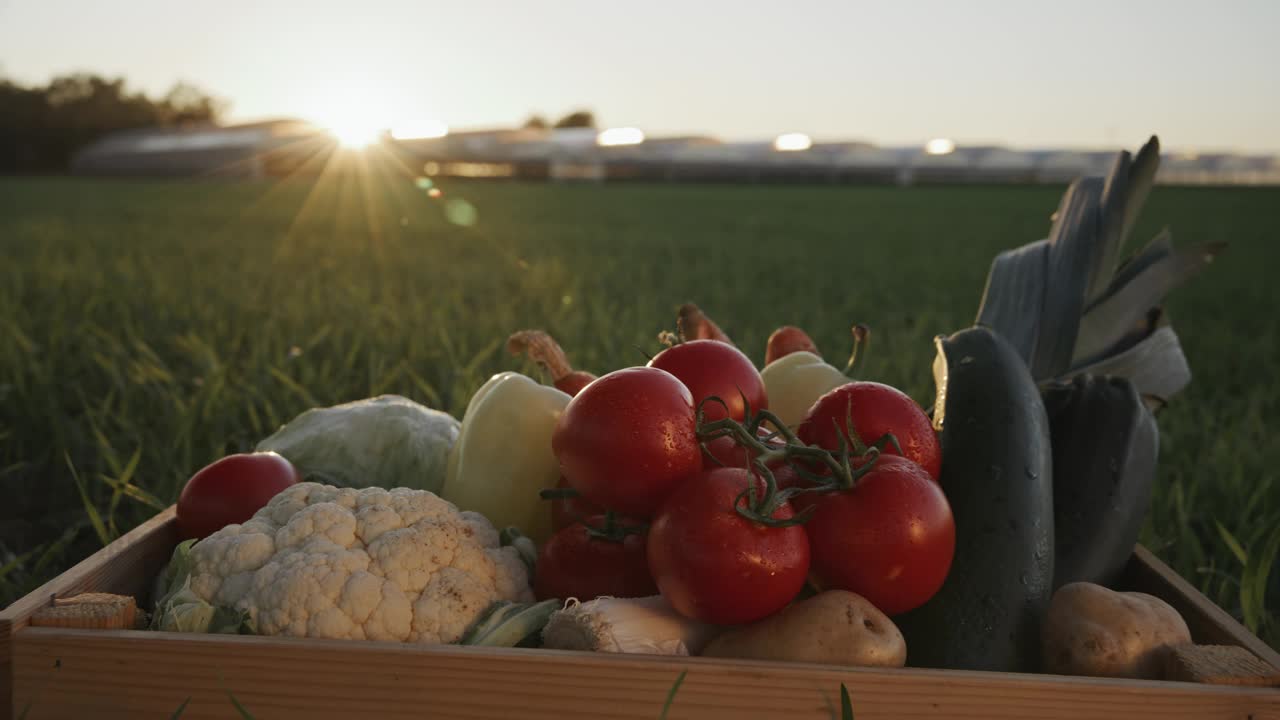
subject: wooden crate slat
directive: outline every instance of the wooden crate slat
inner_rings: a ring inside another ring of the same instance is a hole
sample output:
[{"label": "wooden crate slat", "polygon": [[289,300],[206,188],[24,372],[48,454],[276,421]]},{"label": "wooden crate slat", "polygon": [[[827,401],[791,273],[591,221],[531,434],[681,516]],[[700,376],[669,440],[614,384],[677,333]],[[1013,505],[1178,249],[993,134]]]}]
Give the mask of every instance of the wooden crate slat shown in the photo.
[{"label": "wooden crate slat", "polygon": [[27,626],[29,618],[35,611],[49,603],[51,598],[95,591],[132,595],[145,601],[155,576],[167,562],[177,541],[175,506],[167,509],[4,609],[0,616],[0,717],[8,717],[13,708],[12,644],[15,633]]},{"label": "wooden crate slat", "polygon": [[[177,536],[172,507],[0,613],[0,718],[12,717],[30,705],[28,718],[168,716],[189,696],[185,718],[233,716],[227,688],[258,717],[528,717],[654,718],[680,670],[690,670],[670,717],[834,717],[840,682],[849,686],[859,719],[882,717],[1064,718],[1087,717],[1280,719],[1280,690],[1155,682],[935,670],[841,670],[831,667],[695,658],[668,658],[315,640],[27,627],[29,616],[52,597],[96,590],[135,595],[145,602],[154,577],[169,557]],[[1128,568],[1125,587],[1162,596],[1184,614],[1198,642],[1238,645],[1280,668],[1280,657],[1146,550],[1138,546]]]},{"label": "wooden crate slat", "polygon": [[1265,689],[960,671],[839,669],[820,666],[690,658],[676,659],[531,650],[408,646],[395,644],[279,638],[198,636],[130,631],[94,631],[29,628],[16,638],[14,649],[19,708],[30,702],[29,719],[72,717],[91,708],[96,719],[169,714],[191,696],[184,718],[227,717],[232,711],[227,689],[258,718],[344,718],[372,714],[384,718],[470,718],[507,716],[525,718],[656,718],[670,686],[682,670],[689,671],[669,717],[743,718],[760,717],[829,718],[838,706],[840,682],[847,684],[860,720],[891,717],[1074,718],[1247,718],[1280,720],[1280,692]]},{"label": "wooden crate slat", "polygon": [[1126,586],[1130,589],[1148,593],[1164,599],[1178,611],[1187,623],[1195,643],[1202,644],[1237,645],[1247,649],[1276,668],[1280,668],[1280,654],[1250,632],[1225,611],[1215,604],[1143,546],[1137,545],[1126,570]]}]

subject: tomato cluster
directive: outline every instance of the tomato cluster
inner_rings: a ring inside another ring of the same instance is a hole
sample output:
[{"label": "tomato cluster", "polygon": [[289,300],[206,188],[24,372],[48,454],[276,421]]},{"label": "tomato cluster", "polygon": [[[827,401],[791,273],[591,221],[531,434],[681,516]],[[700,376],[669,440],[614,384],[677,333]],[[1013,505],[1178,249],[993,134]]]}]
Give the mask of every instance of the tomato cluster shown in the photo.
[{"label": "tomato cluster", "polygon": [[928,417],[910,397],[887,385],[851,381],[821,396],[794,430],[772,422],[761,374],[736,346],[717,340],[694,340],[670,346],[645,365],[605,374],[576,393],[557,422],[551,442],[563,476],[560,484],[579,494],[571,501],[558,501],[553,511],[558,531],[540,553],[537,590],[541,597],[635,596],[659,591],[680,613],[708,623],[729,625],[753,622],[779,611],[803,591],[806,583],[858,592],[890,615],[919,607],[939,589],[949,569],[954,548],[954,526],[949,505],[937,479],[941,463],[940,448]]}]

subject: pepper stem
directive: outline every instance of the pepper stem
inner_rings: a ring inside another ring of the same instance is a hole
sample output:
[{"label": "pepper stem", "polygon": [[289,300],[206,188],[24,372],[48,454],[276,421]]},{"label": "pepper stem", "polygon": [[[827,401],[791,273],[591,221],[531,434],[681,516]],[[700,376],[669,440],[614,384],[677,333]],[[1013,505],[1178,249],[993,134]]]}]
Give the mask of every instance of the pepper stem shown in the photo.
[{"label": "pepper stem", "polygon": [[869,342],[870,329],[867,325],[859,323],[853,326],[852,331],[853,340],[854,340],[852,352],[844,370],[844,374],[848,376],[853,370],[858,359],[859,348],[864,343]]},{"label": "pepper stem", "polygon": [[731,340],[695,303],[685,303],[678,309],[677,326],[683,340],[710,339],[733,345]]},{"label": "pepper stem", "polygon": [[590,524],[585,520],[579,520],[584,527],[587,534],[592,538],[611,542],[622,543],[628,535],[643,533],[647,529],[647,525],[638,525],[634,526],[624,525],[619,521],[613,510],[604,512],[604,526],[596,527]]},{"label": "pepper stem", "polygon": [[512,355],[525,354],[532,360],[543,367],[551,374],[553,382],[558,382],[574,371],[563,350],[548,333],[538,330],[522,330],[514,333],[507,339],[506,348]]}]

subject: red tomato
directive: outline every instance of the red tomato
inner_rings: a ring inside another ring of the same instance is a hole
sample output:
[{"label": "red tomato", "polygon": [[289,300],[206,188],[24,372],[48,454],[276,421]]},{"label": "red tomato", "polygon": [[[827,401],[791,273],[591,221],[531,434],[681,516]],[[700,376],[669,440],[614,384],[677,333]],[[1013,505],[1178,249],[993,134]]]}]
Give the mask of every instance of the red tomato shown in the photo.
[{"label": "red tomato", "polygon": [[[560,530],[578,522],[596,515],[603,515],[603,509],[579,497],[551,500],[551,509],[552,525],[555,530]],[[570,487],[566,478],[561,476],[557,484],[557,489],[566,489]]]},{"label": "red tomato", "polygon": [[[722,468],[703,472],[676,488],[651,523],[648,541],[649,568],[661,593],[680,614],[709,623],[731,625],[753,622],[773,614],[792,601],[805,583],[810,561],[809,542],[802,526],[775,528],[756,523],[738,514],[734,508],[735,498],[754,481],[760,487],[759,479],[744,469]],[[776,519],[792,518],[792,508],[785,502],[772,517]],[[747,504],[745,496],[738,505]]]},{"label": "red tomato", "polygon": [[[734,437],[727,435],[705,442],[706,451],[703,455],[703,468],[708,469],[714,469],[720,467],[733,467],[746,468],[750,460],[759,454],[739,444]],[[767,427],[761,426],[757,431],[757,436],[762,439],[771,433]],[[766,445],[778,448],[783,447],[780,440],[775,439],[771,441],[764,441]]]},{"label": "red tomato", "polygon": [[[857,381],[837,387],[818,399],[810,409],[795,432],[801,441],[835,452],[839,450],[842,432],[848,432],[847,417],[851,416],[857,435],[864,444],[873,444],[886,433],[893,433],[901,447],[903,456],[921,466],[935,481],[939,478],[941,467],[941,450],[937,436],[927,415],[910,397],[895,388],[880,383]],[[884,454],[898,454],[892,445],[881,448]]]},{"label": "red tomato", "polygon": [[[814,484],[799,475],[792,465],[784,462],[769,468],[774,477],[775,483],[779,489],[787,489],[793,487],[806,487]],[[816,474],[828,474],[824,468]],[[798,503],[792,501],[793,508],[798,509]]]},{"label": "red tomato", "polygon": [[824,588],[847,590],[862,595],[888,615],[895,615],[921,606],[939,590],[949,571],[955,547],[955,528],[951,509],[941,488],[919,465],[894,455],[880,455],[871,471],[859,479],[853,489],[829,493],[800,495],[792,499],[797,511],[815,505],[814,515],[803,526],[810,541],[813,574]]},{"label": "red tomato", "polygon": [[276,494],[300,480],[298,472],[288,460],[273,452],[229,455],[203,468],[188,480],[179,497],[176,509],[178,527],[182,538],[204,538],[227,525],[246,522]]},{"label": "red tomato", "polygon": [[590,503],[636,518],[649,518],[675,486],[702,467],[702,453],[697,439],[693,400],[688,388],[670,373],[656,368],[638,367],[611,372],[584,387],[568,404],[558,420],[552,436],[552,448],[565,478]]},{"label": "red tomato", "polygon": [[[536,566],[535,593],[539,600],[553,598],[566,599],[572,597],[584,602],[600,596],[627,597],[645,597],[657,594],[657,588],[649,572],[646,553],[646,538],[644,534],[628,534],[619,541],[592,536],[584,523],[576,523],[556,532],[541,548]],[[605,516],[597,515],[587,519],[587,524],[597,529],[605,526]],[[635,525],[634,521],[620,518],[616,521],[623,525]]]},{"label": "red tomato", "polygon": [[681,380],[692,391],[695,407],[706,398],[713,396],[721,398],[729,408],[716,403],[708,403],[703,406],[706,421],[710,422],[729,417],[741,422],[745,417],[744,394],[753,411],[767,407],[767,398],[762,378],[748,357],[734,346],[715,340],[692,340],[675,345],[660,352],[649,361],[648,366],[665,370]]}]

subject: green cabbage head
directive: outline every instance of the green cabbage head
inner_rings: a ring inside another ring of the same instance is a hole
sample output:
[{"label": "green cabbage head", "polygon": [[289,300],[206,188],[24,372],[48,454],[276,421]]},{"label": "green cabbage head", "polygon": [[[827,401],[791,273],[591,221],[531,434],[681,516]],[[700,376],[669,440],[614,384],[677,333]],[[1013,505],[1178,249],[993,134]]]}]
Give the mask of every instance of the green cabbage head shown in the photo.
[{"label": "green cabbage head", "polygon": [[404,487],[439,493],[445,479],[449,453],[459,435],[460,423],[448,413],[428,408],[396,394],[377,397],[334,406],[307,410],[257,445],[257,452],[273,451],[285,457],[298,469],[303,478],[343,487]]}]

